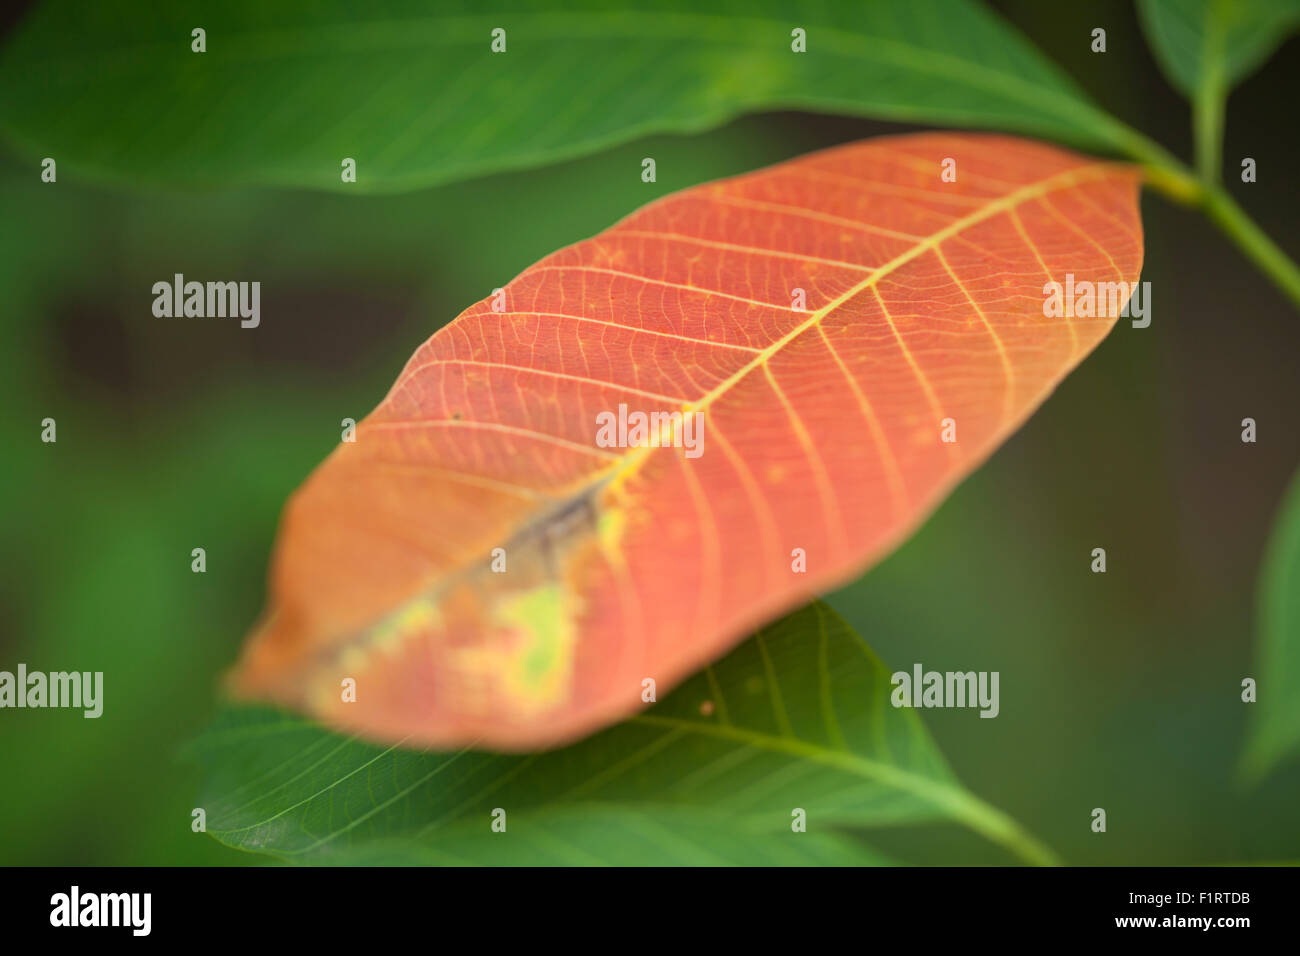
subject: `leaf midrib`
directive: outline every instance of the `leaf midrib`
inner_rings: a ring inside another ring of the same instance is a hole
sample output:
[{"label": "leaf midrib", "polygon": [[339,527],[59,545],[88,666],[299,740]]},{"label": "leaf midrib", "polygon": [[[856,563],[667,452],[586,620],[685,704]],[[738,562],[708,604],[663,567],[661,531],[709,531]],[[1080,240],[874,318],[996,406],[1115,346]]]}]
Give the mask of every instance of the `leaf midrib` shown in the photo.
[{"label": "leaf midrib", "polygon": [[[682,404],[682,412],[704,411],[752,372],[764,366],[794,340],[820,323],[849,301],[924,253],[938,248],[941,243],[980,223],[1054,190],[1096,180],[1126,168],[1123,164],[1103,162],[1074,168],[1028,185],[995,200],[916,243],[827,304],[810,314],[809,318],[776,341],[758,352],[752,359],[700,399]],[[630,450],[622,460],[593,474],[592,478],[573,493],[574,499],[589,494],[594,488],[613,480],[621,479],[638,466],[651,453],[671,444],[676,430],[676,425],[659,447],[641,446]],[[730,182],[746,178],[738,177]]]},{"label": "leaf midrib", "polygon": [[[1108,175],[1129,168],[1125,163],[1098,162],[1073,168],[1019,188],[996,199],[917,242],[832,301],[810,314],[809,318],[775,342],[759,351],[741,368],[701,398],[682,404],[682,412],[704,411],[751,373],[764,366],[796,338],[813,328],[847,302],[913,260],[947,240],[970,228],[1033,199],[1059,189],[1104,178]],[[673,425],[658,447],[644,445],[629,449],[624,456],[593,472],[550,497],[543,508],[530,510],[523,521],[510,531],[505,547],[535,532],[557,514],[562,514],[585,501],[591,501],[601,489],[626,480],[645,462],[649,455],[671,445],[679,426]],[[413,593],[412,600],[421,595],[436,594],[466,573],[473,563],[469,562],[428,582]],[[357,646],[373,623],[356,631],[356,639],[341,642],[334,652],[339,655],[348,647]],[[767,172],[760,170],[727,181],[734,182]],[[400,609],[380,615],[378,622],[400,613]],[[672,201],[677,194],[671,194],[649,205]],[[529,268],[519,275],[528,275]]]},{"label": "leaf midrib", "polygon": [[628,718],[630,722],[696,733],[759,748],[772,753],[810,761],[908,793],[930,804],[983,836],[1034,863],[1053,865],[1058,861],[1051,851],[1025,832],[1009,817],[964,789],[861,756],[850,751],[828,748],[791,736],[768,734],[736,727],[701,723],[683,719],[642,714]]}]

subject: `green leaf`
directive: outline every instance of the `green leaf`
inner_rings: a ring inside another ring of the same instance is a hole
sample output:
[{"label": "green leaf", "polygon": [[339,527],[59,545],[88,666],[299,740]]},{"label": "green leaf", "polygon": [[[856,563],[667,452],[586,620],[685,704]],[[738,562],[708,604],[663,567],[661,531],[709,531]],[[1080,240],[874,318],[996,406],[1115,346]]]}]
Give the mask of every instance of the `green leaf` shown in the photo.
[{"label": "green leaf", "polygon": [[1261,572],[1259,600],[1260,631],[1255,672],[1259,700],[1251,705],[1252,721],[1243,763],[1246,779],[1259,781],[1283,759],[1293,755],[1300,746],[1300,475],[1299,471],[1293,479],[1277,518]]},{"label": "green leaf", "polygon": [[1174,86],[1193,100],[1197,169],[1204,182],[1218,182],[1224,110],[1228,90],[1262,63],[1300,20],[1300,0],[1140,0],[1141,17],[1148,39],[1164,72]]},{"label": "green leaf", "polygon": [[678,808],[593,805],[506,816],[506,831],[492,834],[486,819],[478,826],[456,826],[440,831],[436,840],[409,842],[403,839],[377,840],[305,859],[314,864],[340,866],[426,866],[430,865],[591,866],[620,865],[669,866],[691,865],[808,866],[891,866],[894,861],[841,832],[775,834],[739,826],[717,814]]},{"label": "green leaf", "polygon": [[[913,710],[890,706],[890,674],[862,640],[828,607],[818,602],[776,623],[636,718],[562,750],[528,755],[503,755],[474,751],[431,753],[374,745],[326,732],[306,721],[264,709],[229,709],[190,747],[206,777],[201,798],[209,833],[228,845],[303,862],[751,863],[883,862],[848,830],[920,823],[960,823],[1030,862],[1054,862],[1050,852],[959,784]],[[506,833],[492,832],[493,810],[506,812]],[[795,809],[806,813],[807,832],[792,832]]]},{"label": "green leaf", "polygon": [[[1005,23],[971,0],[894,0],[793,9],[775,0],[656,0],[636,10],[612,11],[596,0],[542,12],[516,0],[445,0],[377,0],[367,3],[231,0],[193,10],[181,2],[147,6],[115,0],[89,5],[56,0],[38,5],[0,55],[0,131],[32,157],[53,157],[65,169],[96,178],[187,185],[257,184],[365,191],[401,190],[577,156],[657,131],[694,132],[718,126],[743,112],[798,109],[969,127],[998,127],[1100,148],[1142,153],[1143,138],[1092,105],[1071,80]],[[206,30],[206,53],[191,52],[191,29]],[[357,183],[342,183],[341,162],[356,159]],[[506,29],[506,52],[491,52],[493,29]],[[806,30],[807,52],[792,52],[794,29]]]},{"label": "green leaf", "polygon": [[1144,30],[1165,75],[1178,90],[1190,98],[1196,95],[1207,75],[1217,74],[1224,88],[1230,88],[1260,66],[1300,22],[1300,3],[1295,0],[1140,0],[1139,9]]}]

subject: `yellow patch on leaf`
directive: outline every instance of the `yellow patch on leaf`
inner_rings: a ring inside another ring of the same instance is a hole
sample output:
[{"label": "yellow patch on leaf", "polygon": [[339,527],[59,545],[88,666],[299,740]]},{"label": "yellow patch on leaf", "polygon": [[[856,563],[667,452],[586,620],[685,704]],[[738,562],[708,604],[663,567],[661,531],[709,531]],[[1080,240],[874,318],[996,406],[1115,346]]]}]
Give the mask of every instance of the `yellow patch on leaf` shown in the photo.
[{"label": "yellow patch on leaf", "polygon": [[493,639],[482,646],[456,650],[456,670],[473,677],[495,682],[517,713],[524,715],[542,712],[563,702],[568,694],[577,636],[570,594],[556,583],[546,583],[526,591],[504,597],[492,609]]}]

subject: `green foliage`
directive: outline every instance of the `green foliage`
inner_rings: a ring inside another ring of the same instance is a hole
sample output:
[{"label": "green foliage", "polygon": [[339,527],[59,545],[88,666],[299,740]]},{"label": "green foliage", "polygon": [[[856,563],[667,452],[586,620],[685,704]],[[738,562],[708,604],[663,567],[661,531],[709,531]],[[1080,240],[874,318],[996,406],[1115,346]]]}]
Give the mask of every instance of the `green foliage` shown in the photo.
[{"label": "green foliage", "polygon": [[1248,745],[1243,762],[1243,770],[1248,778],[1258,780],[1300,747],[1300,476],[1298,472],[1280,509],[1260,577],[1259,612],[1259,633],[1256,668],[1253,675],[1258,683],[1258,701],[1252,705],[1253,717]]},{"label": "green foliage", "polygon": [[1139,0],[1139,9],[1146,34],[1161,67],[1172,84],[1188,98],[1194,97],[1209,77],[1217,77],[1216,83],[1227,89],[1235,85],[1259,67],[1300,23],[1300,3],[1295,0]]},{"label": "green foliage", "polygon": [[[201,797],[209,832],[231,846],[311,862],[659,862],[881,862],[883,857],[855,844],[843,829],[935,822],[960,823],[1033,862],[1051,862],[1051,854],[1004,816],[959,785],[913,710],[891,706],[889,671],[835,612],[818,602],[774,624],[639,716],[562,750],[523,756],[479,752],[429,753],[374,745],[329,733],[296,718],[261,709],[231,709],[192,748],[207,776]],[[508,838],[491,830],[494,809],[505,810]],[[795,809],[805,812],[807,832],[792,832]]]},{"label": "green foliage", "polygon": [[1218,181],[1225,100],[1232,86],[1262,64],[1287,34],[1300,22],[1300,0],[1142,0],[1140,8],[1145,30],[1165,74],[1177,89],[1193,100],[1197,166],[1202,178],[1209,183]]},{"label": "green foliage", "polygon": [[[61,167],[91,177],[157,184],[219,185],[260,184],[366,191],[406,190],[484,173],[554,162],[658,131],[697,132],[753,110],[800,109],[949,125],[1002,128],[1102,149],[1123,150],[1134,134],[1091,104],[1074,83],[1005,23],[972,0],[899,0],[801,5],[796,12],[777,0],[662,0],[615,12],[592,0],[543,11],[527,2],[451,0],[433,7],[417,0],[371,2],[230,0],[193,9],[184,4],[149,6],[120,0],[89,5],[55,1],[40,4],[0,57],[0,130],[31,155],[56,157]],[[343,184],[340,165],[345,156],[357,160],[357,183]],[[191,29],[206,29],[206,53],[191,52]],[[506,29],[506,52],[492,53],[491,33]],[[795,28],[806,31],[807,53],[792,51]]]},{"label": "green foliage", "polygon": [[627,866],[728,865],[771,866],[845,866],[888,865],[893,861],[845,834],[834,832],[818,834],[776,834],[750,830],[707,811],[653,807],[605,807],[586,805],[573,809],[557,809],[508,817],[505,834],[491,834],[487,825],[450,827],[438,833],[436,841],[379,840],[311,859],[322,865],[398,866],[413,865]]}]

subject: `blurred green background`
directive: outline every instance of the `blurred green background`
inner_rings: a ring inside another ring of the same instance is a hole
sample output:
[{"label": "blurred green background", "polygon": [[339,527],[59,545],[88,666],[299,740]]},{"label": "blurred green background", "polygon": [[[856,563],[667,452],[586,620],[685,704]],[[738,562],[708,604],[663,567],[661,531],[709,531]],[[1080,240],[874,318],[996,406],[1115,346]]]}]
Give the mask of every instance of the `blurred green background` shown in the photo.
[{"label": "blurred green background", "polygon": [[[30,159],[0,151],[0,309],[3,466],[0,470],[0,668],[104,670],[106,709],[98,721],[67,710],[0,713],[0,864],[264,863],[189,830],[197,780],[175,753],[216,711],[215,685],[259,609],[280,504],[337,441],[342,417],[360,418],[380,400],[411,351],[441,325],[548,252],[594,233],[656,196],[839,143],[912,127],[784,112],[753,116],[701,135],[653,137],[562,165],[387,198],[257,190],[169,194],[87,186],[70,175],[47,187]],[[1045,407],[894,556],[829,599],[890,665],[1001,671],[1001,717],[982,721],[970,710],[922,714],[964,783],[1076,863],[1168,864],[1300,859],[1300,768],[1294,762],[1251,792],[1232,784],[1246,718],[1239,681],[1252,673],[1255,579],[1272,518],[1300,454],[1293,416],[1300,403],[1298,315],[1203,217],[1143,196],[1154,323],[1144,331],[1121,325]],[[1191,148],[1186,106],[1157,72],[1128,4],[1057,5],[993,3],[1102,104],[1183,157]],[[1229,100],[1225,169],[1255,156],[1261,182],[1228,186],[1248,212],[1295,257],[1300,196],[1290,179],[1300,142],[1284,92],[1300,88],[1294,39]],[[262,281],[262,327],[251,333],[232,321],[154,319],[150,286],[177,273]],[[878,844],[905,859],[940,862],[1002,861],[995,849],[951,828],[880,833]],[[1101,17],[1109,24],[1109,55],[1094,58],[1081,40]],[[1108,574],[1089,573],[1091,548],[1107,548]],[[1259,421],[1259,444],[1241,444],[1239,421]],[[657,158],[658,183],[640,182],[641,157]],[[40,421],[58,420],[58,444],[40,443]],[[1091,809],[1107,808],[1108,833],[1089,831]],[[207,549],[207,574],[190,573],[193,547]]]}]

